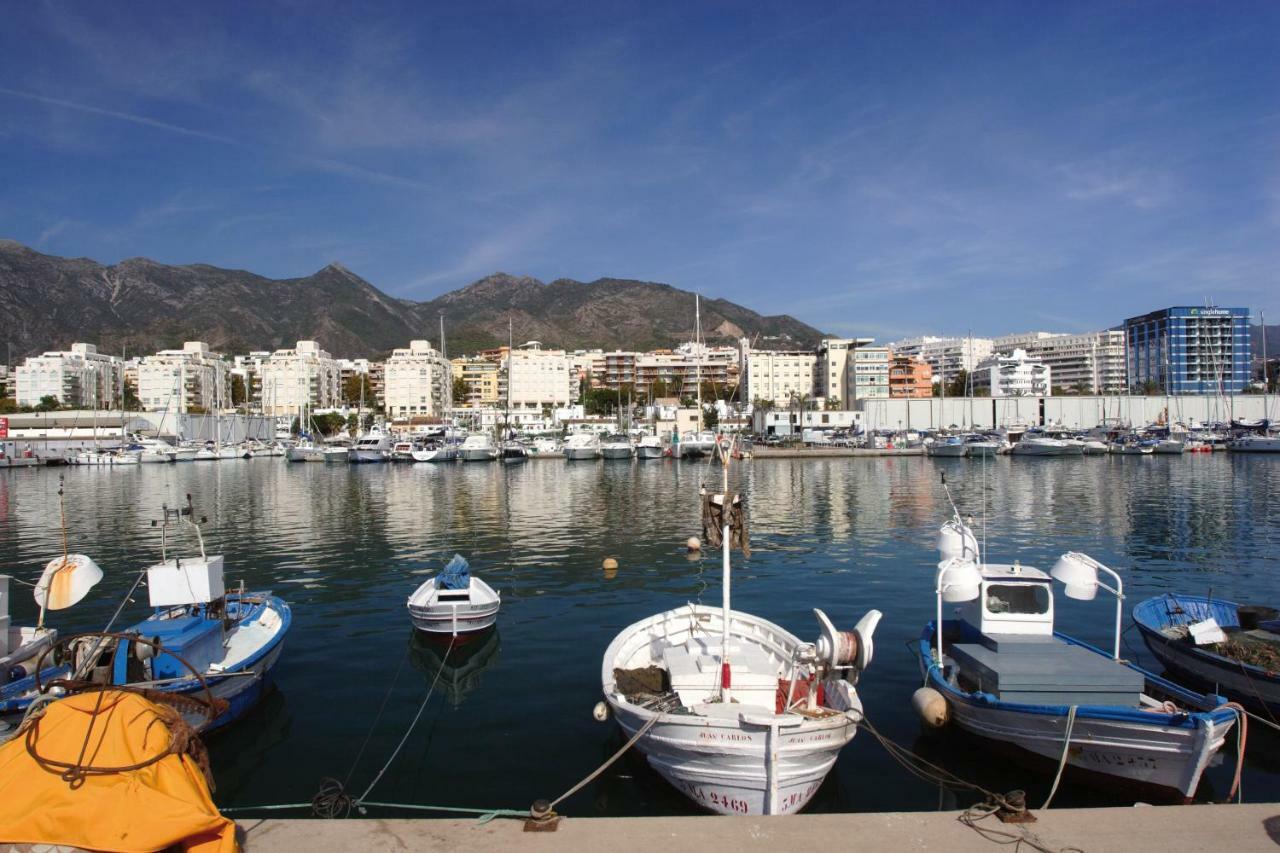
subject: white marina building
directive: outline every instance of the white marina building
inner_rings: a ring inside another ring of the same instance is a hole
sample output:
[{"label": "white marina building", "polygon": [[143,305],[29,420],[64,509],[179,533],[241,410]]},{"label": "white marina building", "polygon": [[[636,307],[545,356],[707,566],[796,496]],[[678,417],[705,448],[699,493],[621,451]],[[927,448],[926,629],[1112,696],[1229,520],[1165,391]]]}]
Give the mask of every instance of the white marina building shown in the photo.
[{"label": "white marina building", "polygon": [[444,417],[452,406],[452,388],[453,368],[451,362],[427,340],[414,340],[405,348],[395,349],[385,363],[382,390],[386,414],[393,419],[407,419],[417,417]]},{"label": "white marina building", "polygon": [[230,365],[219,355],[211,352],[205,342],[186,341],[182,349],[164,350],[142,358],[137,367],[137,395],[143,409],[150,411],[164,411],[178,413],[211,411],[229,405],[230,398],[228,386]]},{"label": "white marina building", "polygon": [[1049,366],[1030,357],[1024,349],[1014,349],[1010,354],[994,354],[979,364],[972,374],[974,390],[987,389],[991,397],[1047,397],[1052,395],[1051,372]]},{"label": "white marina building", "polygon": [[1099,332],[1074,334],[1037,332],[1004,336],[993,340],[994,352],[1010,353],[1016,349],[1024,350],[1030,357],[1047,365],[1051,370],[1054,384],[1062,389],[1092,394],[1123,394],[1128,388],[1126,362],[1125,335],[1122,330],[1108,330]]},{"label": "white marina building", "polygon": [[95,345],[87,343],[73,343],[69,351],[50,351],[37,356],[28,357],[16,370],[13,384],[17,406],[37,407],[45,397],[53,397],[60,405],[91,409],[109,409],[120,403],[123,393],[123,360],[117,357],[99,353]]},{"label": "white marina building", "polygon": [[278,416],[300,414],[304,406],[313,409],[335,408],[341,405],[341,364],[314,341],[298,341],[294,348],[277,350],[262,362],[260,370],[261,392],[261,407],[264,414]]},{"label": "white marina building", "polygon": [[546,409],[552,409],[568,406],[577,396],[578,384],[571,360],[564,350],[543,350],[539,342],[531,341],[507,353],[503,372],[505,380],[500,388],[498,406],[505,407],[509,404],[512,411],[524,410],[541,412]]},{"label": "white marina building", "polygon": [[744,357],[742,401],[754,404],[758,400],[780,407],[784,407],[795,397],[804,397],[812,394],[818,357],[814,351],[747,350]]}]

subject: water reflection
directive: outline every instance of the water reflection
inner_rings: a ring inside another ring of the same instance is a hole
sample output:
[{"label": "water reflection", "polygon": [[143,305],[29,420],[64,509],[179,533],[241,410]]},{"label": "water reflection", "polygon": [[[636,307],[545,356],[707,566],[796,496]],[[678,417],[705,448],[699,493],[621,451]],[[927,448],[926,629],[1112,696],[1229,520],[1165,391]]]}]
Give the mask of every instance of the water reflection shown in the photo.
[{"label": "water reflection", "polygon": [[426,676],[426,684],[435,684],[435,689],[443,694],[454,708],[461,706],[465,697],[479,687],[482,675],[494,662],[500,650],[499,632],[495,627],[478,636],[464,638],[436,637],[414,630],[409,642],[411,663],[418,671]]},{"label": "water reflection", "polygon": [[[275,591],[291,603],[295,620],[278,672],[282,693],[211,744],[223,805],[309,800],[321,775],[343,777],[367,734],[370,742],[352,783],[370,780],[417,713],[433,673],[431,651],[408,639],[407,595],[457,551],[504,596],[492,653],[448,662],[457,689],[434,701],[377,793],[386,800],[517,807],[567,789],[616,748],[614,729],[590,719],[600,688],[600,654],[619,629],[645,616],[692,600],[719,601],[719,554],[688,555],[683,542],[700,533],[698,488],[719,483],[719,468],[671,460],[632,465],[535,460],[525,465],[288,465],[275,459],[114,469],[81,468],[0,472],[0,567],[30,581],[59,549],[58,476],[64,476],[70,547],[93,556],[107,575],[83,603],[56,616],[60,630],[100,629],[140,570],[158,558],[158,534],[148,522],[189,493],[210,520],[205,533],[209,552],[225,554],[229,582]],[[949,512],[939,481],[943,470],[957,503],[985,533],[992,557],[1047,567],[1065,549],[1085,550],[1123,574],[1130,602],[1171,589],[1268,602],[1280,601],[1280,460],[1215,454],[1189,457],[971,460],[892,459],[759,460],[734,467],[731,486],[746,494],[754,553],[735,567],[735,604],[811,639],[817,633],[812,607],[821,606],[841,626],[850,625],[870,607],[883,609],[875,662],[859,684],[868,712],[882,732],[993,788],[1029,787],[1035,802],[1038,778],[1005,766],[959,739],[922,740],[907,703],[920,678],[907,644],[931,617],[936,528]],[[843,754],[812,806],[814,810],[931,809],[939,793],[900,770],[872,739],[860,734]],[[634,814],[687,813],[685,802],[651,774],[620,761],[616,773],[567,804],[569,813]],[[1095,642],[1108,642],[1110,606],[1059,599],[1060,625]],[[1259,759],[1247,765],[1244,792],[1252,801],[1280,797],[1280,769]],[[1062,805],[1117,802],[1069,785],[1057,795]],[[32,597],[16,591],[11,605],[15,625],[36,619]],[[146,615],[144,595],[124,611],[129,622]],[[1214,768],[1209,778],[1221,788],[1230,768]],[[386,711],[372,734],[369,729],[385,694]],[[619,560],[616,574],[601,569],[605,556]],[[259,761],[256,773],[242,768],[245,753]],[[448,767],[449,786],[434,783]]]}]

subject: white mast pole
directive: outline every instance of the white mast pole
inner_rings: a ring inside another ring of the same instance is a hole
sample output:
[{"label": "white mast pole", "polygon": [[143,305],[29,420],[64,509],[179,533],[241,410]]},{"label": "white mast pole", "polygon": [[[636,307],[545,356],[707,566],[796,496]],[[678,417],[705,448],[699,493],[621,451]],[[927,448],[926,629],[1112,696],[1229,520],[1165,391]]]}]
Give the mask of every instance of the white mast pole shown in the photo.
[{"label": "white mast pole", "polygon": [[728,473],[729,455],[724,449],[722,444],[717,439],[717,452],[721,454],[722,470],[722,510],[723,514],[722,541],[722,645],[721,702],[729,702],[731,698],[731,667],[729,655],[731,605],[730,518],[731,509],[730,498],[728,491]]},{"label": "white mast pole", "polygon": [[697,424],[695,432],[695,441],[698,435],[702,430],[702,405],[700,371],[701,362],[700,357],[700,307],[699,294],[695,293],[695,348],[694,352],[697,411]]}]

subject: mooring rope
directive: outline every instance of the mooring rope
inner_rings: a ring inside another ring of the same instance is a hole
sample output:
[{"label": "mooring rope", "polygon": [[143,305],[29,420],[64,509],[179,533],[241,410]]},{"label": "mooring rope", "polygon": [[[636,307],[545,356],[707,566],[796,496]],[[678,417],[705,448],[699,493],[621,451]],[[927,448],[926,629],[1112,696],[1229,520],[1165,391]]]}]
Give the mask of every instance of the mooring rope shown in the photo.
[{"label": "mooring rope", "polygon": [[661,712],[657,712],[617,751],[601,765],[586,777],[550,803],[548,808],[553,809],[556,805],[576,793],[596,778],[641,739],[662,717]]},{"label": "mooring rope", "polygon": [[1073,704],[1069,709],[1066,724],[1064,740],[1059,762],[1050,791],[1041,808],[1043,811],[1048,809],[1057,791],[1066,766],[1077,712],[1078,706]]}]

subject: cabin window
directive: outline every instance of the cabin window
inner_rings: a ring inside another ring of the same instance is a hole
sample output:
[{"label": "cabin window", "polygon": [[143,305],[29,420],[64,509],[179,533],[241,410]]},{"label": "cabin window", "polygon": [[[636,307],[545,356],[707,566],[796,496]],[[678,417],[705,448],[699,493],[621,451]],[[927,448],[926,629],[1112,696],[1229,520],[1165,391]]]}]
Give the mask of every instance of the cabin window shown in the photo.
[{"label": "cabin window", "polygon": [[1050,605],[1050,593],[1045,585],[1012,585],[992,584],[987,586],[986,595],[986,610],[992,614],[1007,614],[1040,615],[1048,613]]}]

